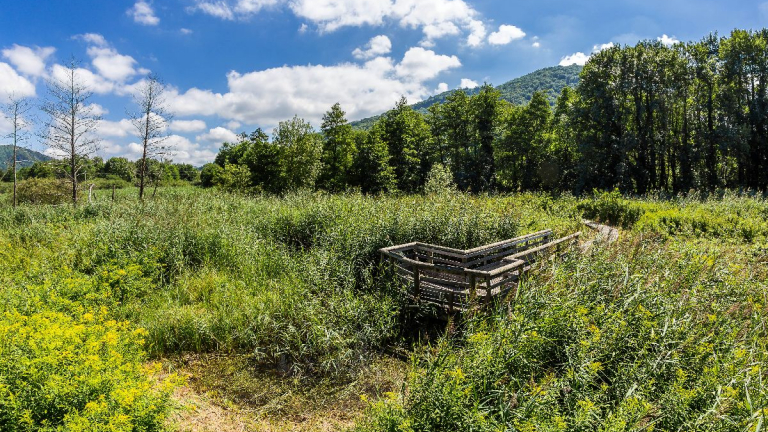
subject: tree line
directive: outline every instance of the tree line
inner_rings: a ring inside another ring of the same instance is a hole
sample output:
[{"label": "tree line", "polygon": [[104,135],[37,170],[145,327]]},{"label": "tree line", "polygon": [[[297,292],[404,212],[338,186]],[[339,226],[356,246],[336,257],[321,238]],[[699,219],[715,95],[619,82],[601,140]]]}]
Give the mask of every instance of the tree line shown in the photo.
[{"label": "tree line", "polygon": [[634,46],[615,46],[593,55],[583,69],[578,86],[564,88],[553,107],[544,93],[534,93],[527,105],[513,105],[501,99],[499,92],[487,83],[473,96],[457,90],[423,115],[413,110],[403,98],[366,131],[352,129],[338,103],[324,115],[319,132],[298,116],[279,124],[271,139],[262,129],[240,137],[240,142],[223,145],[214,163],[204,167],[201,179],[204,185],[278,193],[297,188],[316,188],[334,192],[356,187],[366,193],[395,190],[410,193],[422,190],[432,171],[448,170],[456,187],[472,192],[538,190],[582,192],[599,189],[641,194],[653,191],[686,192],[692,189],[741,188],[768,190],[768,30],[736,30],[724,38],[712,33],[699,41],[667,46],[658,41],[643,41]]}]

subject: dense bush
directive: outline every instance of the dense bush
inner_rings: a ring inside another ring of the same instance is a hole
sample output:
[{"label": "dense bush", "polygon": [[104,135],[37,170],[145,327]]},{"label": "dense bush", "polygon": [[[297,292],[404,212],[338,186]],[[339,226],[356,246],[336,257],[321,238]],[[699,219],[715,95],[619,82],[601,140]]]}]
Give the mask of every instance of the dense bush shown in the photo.
[{"label": "dense bush", "polygon": [[71,201],[71,187],[66,182],[57,179],[35,178],[30,179],[19,182],[17,186],[17,199],[19,203],[36,204],[60,204]]},{"label": "dense bush", "polygon": [[145,332],[139,329],[132,330],[127,323],[108,320],[105,311],[97,314],[86,313],[76,318],[54,312],[42,312],[26,316],[11,311],[0,315],[0,430],[51,431],[161,431],[174,379],[170,378],[159,384],[149,376],[156,371],[145,365],[142,347]]}]

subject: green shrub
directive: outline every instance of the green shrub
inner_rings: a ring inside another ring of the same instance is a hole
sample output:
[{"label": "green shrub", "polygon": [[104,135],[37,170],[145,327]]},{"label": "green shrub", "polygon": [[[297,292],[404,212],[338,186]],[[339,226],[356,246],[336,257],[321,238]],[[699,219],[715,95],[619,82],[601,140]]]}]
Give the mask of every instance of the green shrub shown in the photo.
[{"label": "green shrub", "polygon": [[61,180],[55,179],[31,178],[26,180],[19,182],[17,186],[17,198],[19,203],[34,204],[61,204],[71,201],[71,185]]},{"label": "green shrub", "polygon": [[107,320],[103,312],[96,315],[86,313],[76,319],[54,312],[45,312],[26,316],[11,312],[0,315],[0,430],[53,431],[161,431],[175,377],[158,384],[150,376],[158,371],[144,365],[144,355],[142,351],[144,333],[141,329],[131,330],[128,324]]},{"label": "green shrub", "polygon": [[578,209],[583,212],[585,217],[616,226],[629,227],[633,225],[638,219],[643,212],[632,202],[623,198],[619,192],[616,190],[612,192],[595,192],[592,200],[584,200],[578,204]]}]

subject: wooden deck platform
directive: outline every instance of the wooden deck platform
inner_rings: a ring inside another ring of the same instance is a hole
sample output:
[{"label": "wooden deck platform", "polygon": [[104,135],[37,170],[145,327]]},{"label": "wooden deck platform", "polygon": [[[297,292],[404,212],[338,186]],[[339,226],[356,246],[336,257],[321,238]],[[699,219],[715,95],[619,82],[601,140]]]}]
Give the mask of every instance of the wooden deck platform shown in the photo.
[{"label": "wooden deck platform", "polygon": [[553,253],[564,247],[572,244],[579,238],[580,232],[555,240],[551,230],[545,230],[468,250],[462,250],[417,242],[383,248],[380,251],[385,259],[389,260],[395,273],[405,280],[410,288],[409,295],[414,301],[434,304],[448,313],[461,312],[473,307],[482,307],[490,303],[495,299],[503,299],[515,293],[520,276],[529,269],[543,255]]}]

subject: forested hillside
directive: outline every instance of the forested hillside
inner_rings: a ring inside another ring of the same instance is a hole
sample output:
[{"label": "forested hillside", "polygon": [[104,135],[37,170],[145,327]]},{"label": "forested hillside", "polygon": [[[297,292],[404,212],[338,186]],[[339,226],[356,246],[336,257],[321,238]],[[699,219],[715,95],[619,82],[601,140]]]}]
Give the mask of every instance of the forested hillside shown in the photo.
[{"label": "forested hillside", "polygon": [[[542,69],[509,81],[497,87],[503,99],[518,106],[530,101],[534,93],[540,91],[545,93],[550,103],[554,105],[557,97],[565,86],[577,86],[582,66],[575,65],[565,67],[558,66]],[[445,103],[448,97],[455,92],[462,92],[469,96],[475,95],[480,92],[481,87],[452,90],[438,94],[418,103],[412,105],[413,109],[424,114],[430,106]],[[353,127],[366,130],[370,129],[381,116],[372,117],[352,122]]]},{"label": "forested hillside", "polygon": [[[53,159],[44,154],[31,150],[19,147],[17,150],[17,159],[19,168],[24,167],[28,167],[37,162],[44,162]],[[13,160],[13,146],[9,145],[0,145],[0,169],[4,169],[10,166]]]}]

